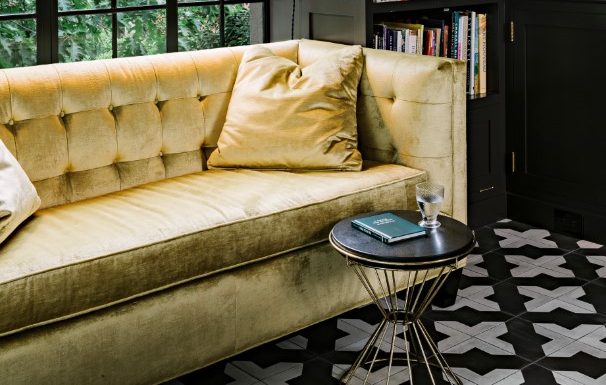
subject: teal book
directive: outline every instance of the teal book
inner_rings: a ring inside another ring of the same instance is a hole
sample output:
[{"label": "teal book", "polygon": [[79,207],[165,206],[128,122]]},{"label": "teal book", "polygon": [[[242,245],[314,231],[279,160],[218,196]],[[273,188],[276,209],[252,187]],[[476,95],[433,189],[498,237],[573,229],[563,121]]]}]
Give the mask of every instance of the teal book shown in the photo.
[{"label": "teal book", "polygon": [[352,227],[385,243],[389,244],[403,240],[427,235],[426,230],[422,227],[398,216],[392,213],[387,212],[382,214],[359,218],[352,221]]}]

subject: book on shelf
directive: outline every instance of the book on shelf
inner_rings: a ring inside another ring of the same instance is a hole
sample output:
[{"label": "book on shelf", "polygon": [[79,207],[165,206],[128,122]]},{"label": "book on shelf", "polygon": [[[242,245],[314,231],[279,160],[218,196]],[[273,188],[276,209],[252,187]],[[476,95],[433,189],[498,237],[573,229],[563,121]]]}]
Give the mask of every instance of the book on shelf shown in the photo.
[{"label": "book on shelf", "polygon": [[487,91],[486,82],[486,77],[487,73],[486,68],[487,42],[486,37],[487,37],[486,22],[487,14],[478,14],[478,39],[479,53],[478,66],[479,88],[479,93],[484,95]]},{"label": "book on shelf", "polygon": [[426,230],[422,227],[418,225],[389,212],[373,215],[356,219],[351,222],[352,227],[383,242],[389,244],[408,239],[419,237],[426,235]]},{"label": "book on shelf", "polygon": [[464,9],[451,11],[440,16],[408,18],[404,18],[399,21],[387,21],[373,25],[373,47],[400,52],[452,58],[467,62],[466,92],[470,95],[487,94],[487,51],[488,47],[487,32],[487,14]]},{"label": "book on shelf", "polygon": [[394,22],[384,22],[373,26],[374,48],[416,54],[422,54],[423,46],[423,32],[424,26],[421,24]]},{"label": "book on shelf", "polygon": [[475,53],[477,45],[476,44],[476,12],[470,11],[467,16],[468,18],[468,25],[467,32],[468,30],[467,47],[467,59],[468,63],[467,80],[467,92],[473,95],[475,86],[475,71],[476,69],[475,64],[476,58]]}]

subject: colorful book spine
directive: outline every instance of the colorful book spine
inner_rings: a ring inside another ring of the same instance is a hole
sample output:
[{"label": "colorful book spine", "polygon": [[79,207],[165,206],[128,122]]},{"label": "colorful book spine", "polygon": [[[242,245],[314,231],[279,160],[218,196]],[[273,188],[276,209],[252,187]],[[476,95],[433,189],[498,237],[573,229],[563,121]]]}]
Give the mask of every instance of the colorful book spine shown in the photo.
[{"label": "colorful book spine", "polygon": [[443,30],[442,45],[442,51],[441,53],[443,57],[448,57],[449,51],[449,44],[450,30],[449,25],[445,25]]},{"label": "colorful book spine", "polygon": [[450,57],[454,59],[458,59],[459,57],[458,47],[459,47],[458,39],[459,35],[459,12],[455,10],[452,14],[452,19],[451,44],[451,48]]},{"label": "colorful book spine", "polygon": [[487,60],[487,14],[480,14],[479,17],[479,83],[479,91],[482,95],[487,93],[487,64],[486,66]]},{"label": "colorful book spine", "polygon": [[467,24],[467,92],[471,95],[475,95],[475,79],[476,59],[476,55],[474,51],[476,44],[476,14],[473,10],[466,16],[468,17]]},{"label": "colorful book spine", "polygon": [[474,28],[474,44],[473,48],[474,58],[474,76],[473,80],[474,84],[474,94],[479,94],[479,36],[479,19],[477,13],[475,17]]},{"label": "colorful book spine", "polygon": [[462,14],[459,18],[459,39],[458,43],[459,47],[458,46],[459,53],[458,60],[467,60],[467,54],[468,40],[467,42],[468,34],[468,17],[466,14]]}]

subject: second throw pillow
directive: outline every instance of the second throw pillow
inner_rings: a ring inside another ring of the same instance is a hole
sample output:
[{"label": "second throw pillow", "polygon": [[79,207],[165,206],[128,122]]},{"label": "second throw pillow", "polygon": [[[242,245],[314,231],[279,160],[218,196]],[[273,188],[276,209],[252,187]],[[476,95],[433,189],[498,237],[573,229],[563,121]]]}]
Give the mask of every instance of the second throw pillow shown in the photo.
[{"label": "second throw pillow", "polygon": [[356,104],[358,84],[361,76],[363,62],[361,46],[346,47],[318,60],[305,68],[285,58],[274,55],[268,48],[256,46],[246,50],[240,65],[227,113],[226,121],[218,141],[218,147],[211,155],[208,162],[210,167],[230,168],[293,169],[318,170],[322,169],[343,170],[361,170],[362,158],[357,148]]}]

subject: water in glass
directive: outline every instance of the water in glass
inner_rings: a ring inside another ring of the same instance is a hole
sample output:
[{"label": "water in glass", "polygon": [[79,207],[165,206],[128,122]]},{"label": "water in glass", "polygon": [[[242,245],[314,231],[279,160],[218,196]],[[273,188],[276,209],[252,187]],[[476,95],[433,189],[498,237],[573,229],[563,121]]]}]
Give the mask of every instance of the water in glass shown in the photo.
[{"label": "water in glass", "polygon": [[426,183],[421,183],[416,186],[416,195],[417,203],[422,215],[422,221],[418,222],[420,226],[431,228],[435,228],[440,226],[440,222],[437,219],[444,196],[444,187],[435,183],[424,182]]}]

